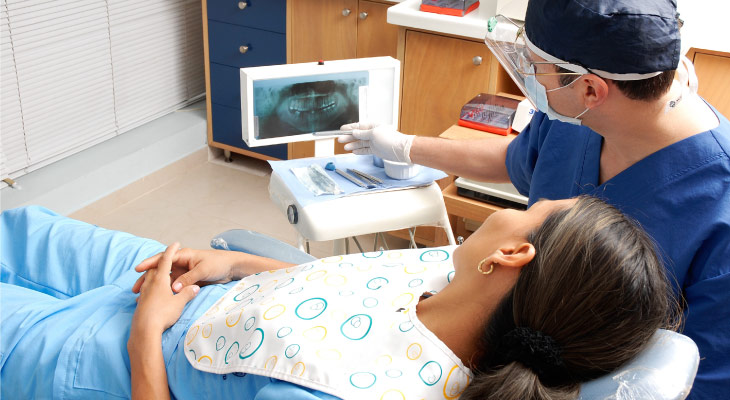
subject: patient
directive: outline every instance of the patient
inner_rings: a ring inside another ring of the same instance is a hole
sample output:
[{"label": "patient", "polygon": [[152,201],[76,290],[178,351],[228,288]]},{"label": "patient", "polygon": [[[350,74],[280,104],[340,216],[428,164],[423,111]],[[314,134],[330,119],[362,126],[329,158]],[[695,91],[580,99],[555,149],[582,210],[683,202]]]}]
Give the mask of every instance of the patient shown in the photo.
[{"label": "patient", "polygon": [[[238,299],[250,283],[268,279],[267,270],[296,274],[308,268],[236,252],[179,250],[176,243],[161,254],[162,244],[64,218],[39,208],[15,209],[2,213],[2,397],[41,398],[57,395],[68,398],[130,397],[141,398],[187,398],[332,399],[334,394],[358,398],[372,398],[368,390],[381,390],[376,398],[416,398],[509,399],[575,399],[580,383],[608,373],[635,356],[658,328],[669,326],[675,311],[664,273],[645,234],[618,211],[593,197],[575,200],[541,201],[527,211],[505,210],[495,213],[462,245],[453,252],[453,273],[417,286],[421,298],[406,306],[416,312],[393,307],[381,327],[374,321],[369,332],[387,335],[380,345],[397,349],[413,335],[427,338],[415,355],[409,350],[390,358],[389,365],[402,366],[403,375],[391,374],[392,368],[367,375],[349,374],[350,389],[341,386],[339,374],[368,364],[367,354],[379,354],[382,349],[374,347],[360,349],[363,358],[344,360],[338,369],[326,370],[326,362],[315,363],[317,372],[267,373],[268,363],[257,369],[254,353],[276,341],[252,349],[242,346],[238,357],[219,356],[221,365],[239,364],[222,375],[206,372],[205,357],[189,356],[206,333],[196,333],[208,317],[215,326],[216,310],[235,294]],[[297,357],[284,350],[288,336],[263,329],[261,334],[283,342],[278,367]],[[240,335],[251,327],[232,320],[233,308],[219,318]],[[266,300],[265,295],[259,307],[253,299],[246,311],[267,320],[275,318],[263,311]],[[333,322],[344,331],[346,318],[322,311],[319,324]],[[349,267],[325,261],[315,264],[331,275]],[[441,363],[452,362],[454,367],[434,371],[426,356]],[[355,268],[348,270],[344,282],[357,282]],[[384,375],[405,385],[392,390],[387,379]],[[340,293],[358,289],[338,282]],[[279,290],[277,300],[285,303],[287,295]],[[411,321],[411,325],[393,324],[389,321]],[[221,352],[231,348],[224,338]],[[386,304],[383,296],[371,298]],[[421,261],[428,252],[419,251]],[[460,373],[467,379],[457,382]]]}]

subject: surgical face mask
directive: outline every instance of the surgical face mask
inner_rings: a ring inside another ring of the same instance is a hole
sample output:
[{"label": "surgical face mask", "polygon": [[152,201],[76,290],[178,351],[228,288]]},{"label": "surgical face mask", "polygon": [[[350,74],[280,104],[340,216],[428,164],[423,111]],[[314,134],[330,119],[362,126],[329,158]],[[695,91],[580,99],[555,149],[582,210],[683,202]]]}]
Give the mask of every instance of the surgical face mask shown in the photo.
[{"label": "surgical face mask", "polygon": [[583,123],[579,118],[589,110],[589,107],[575,117],[570,117],[560,114],[550,107],[547,96],[547,91],[555,91],[570,86],[570,84],[549,90],[548,90],[537,80],[535,75],[529,74],[524,76],[524,81],[527,97],[535,106],[539,110],[545,113],[550,120],[557,120],[576,125],[580,125]]}]

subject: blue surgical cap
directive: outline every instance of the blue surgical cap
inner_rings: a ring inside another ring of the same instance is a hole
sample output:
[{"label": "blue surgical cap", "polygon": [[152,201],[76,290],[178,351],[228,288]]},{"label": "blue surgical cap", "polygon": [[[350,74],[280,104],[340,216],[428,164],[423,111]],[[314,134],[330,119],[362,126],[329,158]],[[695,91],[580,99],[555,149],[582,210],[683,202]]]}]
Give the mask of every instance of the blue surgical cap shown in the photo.
[{"label": "blue surgical cap", "polygon": [[678,17],[675,0],[530,0],[526,11],[525,32],[530,41],[541,50],[559,59],[591,69],[603,71],[613,74],[646,74],[677,69],[681,55]]}]

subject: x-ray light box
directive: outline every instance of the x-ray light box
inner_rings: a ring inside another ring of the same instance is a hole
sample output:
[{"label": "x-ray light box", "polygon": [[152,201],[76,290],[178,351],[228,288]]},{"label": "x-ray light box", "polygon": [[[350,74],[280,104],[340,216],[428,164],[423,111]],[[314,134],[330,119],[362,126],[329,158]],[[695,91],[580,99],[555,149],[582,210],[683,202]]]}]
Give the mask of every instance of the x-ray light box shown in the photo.
[{"label": "x-ray light box", "polygon": [[318,139],[322,138],[321,132],[336,131],[344,124],[361,121],[366,121],[397,126],[400,67],[399,61],[391,57],[376,57],[356,59],[256,67],[240,69],[242,125],[243,140],[252,147]]}]

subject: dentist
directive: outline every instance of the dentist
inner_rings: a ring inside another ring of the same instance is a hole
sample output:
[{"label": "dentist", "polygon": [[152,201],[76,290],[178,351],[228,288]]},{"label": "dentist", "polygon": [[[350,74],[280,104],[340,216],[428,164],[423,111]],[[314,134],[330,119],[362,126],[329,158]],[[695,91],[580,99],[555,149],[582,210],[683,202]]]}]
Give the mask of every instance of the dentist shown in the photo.
[{"label": "dentist", "polygon": [[584,194],[599,196],[639,221],[656,242],[664,264],[676,283],[675,290],[684,296],[684,332],[698,344],[701,358],[698,374],[690,398],[724,398],[730,385],[730,192],[730,122],[696,94],[697,80],[691,63],[680,55],[680,24],[674,0],[631,1],[570,0],[530,0],[523,25],[500,15],[490,20],[485,42],[519,87],[539,110],[528,126],[515,139],[493,138],[476,141],[460,141],[405,135],[390,127],[359,123],[342,126],[353,133],[339,138],[355,154],[374,154],[384,159],[427,165],[452,174],[483,181],[510,182],[533,204],[540,199],[562,199]]}]

